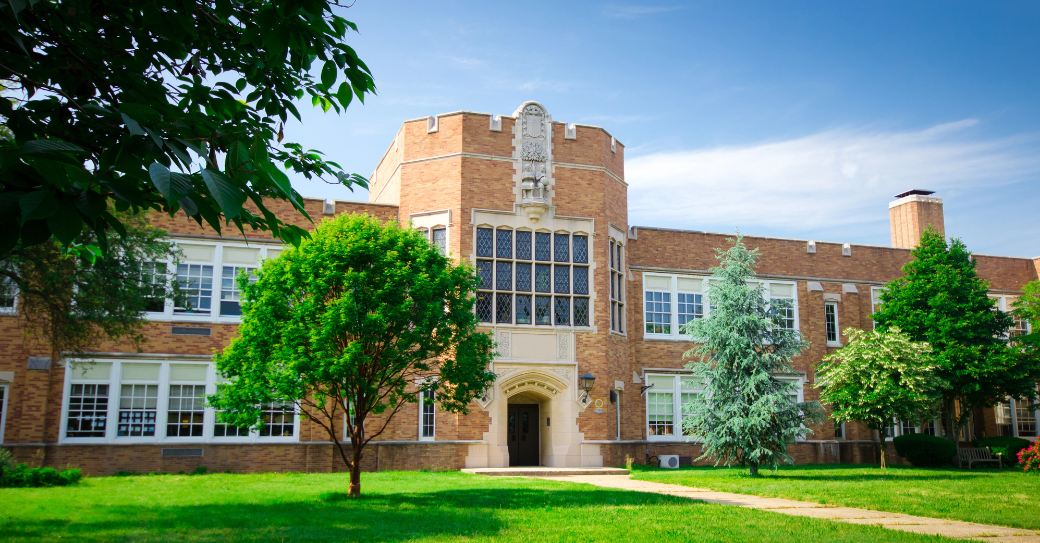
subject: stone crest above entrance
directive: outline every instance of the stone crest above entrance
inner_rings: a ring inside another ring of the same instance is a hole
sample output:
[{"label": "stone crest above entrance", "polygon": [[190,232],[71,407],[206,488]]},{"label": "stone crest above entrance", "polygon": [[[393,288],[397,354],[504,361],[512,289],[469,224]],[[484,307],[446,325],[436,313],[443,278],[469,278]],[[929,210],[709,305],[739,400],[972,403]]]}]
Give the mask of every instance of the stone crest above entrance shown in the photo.
[{"label": "stone crest above entrance", "polygon": [[514,129],[513,156],[515,163],[516,203],[520,205],[531,222],[538,222],[552,204],[554,182],[552,159],[552,120],[543,105],[532,101],[523,103],[514,114],[517,119]]}]

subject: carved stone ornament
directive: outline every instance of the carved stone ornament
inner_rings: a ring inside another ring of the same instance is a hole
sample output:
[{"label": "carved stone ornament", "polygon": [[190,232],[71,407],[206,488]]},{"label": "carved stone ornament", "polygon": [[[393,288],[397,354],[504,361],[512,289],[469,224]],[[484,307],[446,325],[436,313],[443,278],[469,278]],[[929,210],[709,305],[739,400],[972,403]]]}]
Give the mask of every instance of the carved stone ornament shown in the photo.
[{"label": "carved stone ornament", "polygon": [[505,331],[500,331],[498,334],[498,356],[501,358],[510,358],[510,333]]},{"label": "carved stone ornament", "polygon": [[552,371],[557,374],[564,378],[565,382],[570,382],[570,369],[566,368],[561,368],[557,367],[552,369]]},{"label": "carved stone ornament", "polygon": [[563,360],[569,359],[570,352],[569,341],[569,335],[564,334],[558,336],[558,359]]},{"label": "carved stone ornament", "polygon": [[517,111],[519,132],[514,140],[519,178],[520,203],[531,222],[537,222],[550,206],[552,182],[551,175],[551,118],[540,104],[528,102]]}]

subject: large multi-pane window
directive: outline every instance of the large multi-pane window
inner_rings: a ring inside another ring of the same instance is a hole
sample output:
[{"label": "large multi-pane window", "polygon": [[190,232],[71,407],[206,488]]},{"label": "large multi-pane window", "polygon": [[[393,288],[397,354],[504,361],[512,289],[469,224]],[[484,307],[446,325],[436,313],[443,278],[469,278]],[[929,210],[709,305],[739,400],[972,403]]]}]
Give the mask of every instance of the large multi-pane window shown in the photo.
[{"label": "large multi-pane window", "polygon": [[141,282],[145,305],[144,309],[146,312],[159,313],[165,311],[165,291],[167,283],[167,264],[164,262],[144,262],[141,268]]},{"label": "large multi-pane window", "polygon": [[209,315],[212,308],[213,284],[213,265],[183,263],[178,265],[177,274],[177,281],[186,298],[187,306],[175,310],[179,313]]},{"label": "large multi-pane window", "polygon": [[[180,260],[174,268],[172,262],[144,264],[142,271],[142,282],[154,285],[155,294],[148,309],[151,317],[171,317],[175,320],[190,321],[202,320],[224,322],[238,318],[241,314],[241,293],[237,280],[240,273],[248,273],[250,283],[256,280],[253,275],[263,260],[277,257],[282,251],[281,247],[260,244],[254,245],[223,243],[206,244],[193,241],[177,241],[181,254]],[[165,286],[164,280],[174,275],[187,303],[180,307],[166,307],[165,301],[160,298],[160,286]]]},{"label": "large multi-pane window", "polygon": [[839,330],[837,308],[837,304],[833,302],[826,302],[824,306],[825,312],[825,323],[826,341],[828,346],[840,346],[839,337]]},{"label": "large multi-pane window", "polygon": [[201,441],[235,439],[239,441],[295,440],[298,420],[292,402],[274,402],[261,407],[265,429],[253,430],[219,422],[215,411],[206,405],[206,395],[215,391],[218,377],[207,363],[169,361],[163,362],[147,361],[84,362],[72,361],[66,371],[66,387],[62,439],[77,442],[166,441]]},{"label": "large multi-pane window", "polygon": [[701,392],[697,382],[691,375],[659,374],[647,374],[646,383],[649,387],[646,394],[647,434],[649,440],[676,440],[679,435],[689,436],[693,434],[693,428],[683,428],[683,416]]},{"label": "large multi-pane window", "polygon": [[[643,291],[644,334],[646,338],[685,339],[685,325],[696,319],[705,317],[710,311],[710,305],[707,294],[709,278],[645,273],[643,277]],[[750,286],[761,289],[764,298],[774,311],[780,314],[782,325],[790,329],[797,330],[799,325],[795,284],[793,281],[756,281],[749,281]]]},{"label": "large multi-pane window", "polygon": [[240,308],[241,294],[237,279],[241,273],[248,274],[248,281],[253,284],[256,280],[255,273],[255,267],[224,265],[222,269],[220,300],[220,316],[236,316],[241,315],[241,306]]},{"label": "large multi-pane window", "polygon": [[625,297],[624,246],[611,238],[608,251],[610,275],[610,318],[611,330],[618,333],[625,333]]},{"label": "large multi-pane window", "polygon": [[476,270],[480,280],[480,288],[476,301],[476,314],[481,322],[503,324],[572,326],[589,326],[591,320],[588,236],[581,234],[538,232],[500,228],[478,227],[475,240]]}]

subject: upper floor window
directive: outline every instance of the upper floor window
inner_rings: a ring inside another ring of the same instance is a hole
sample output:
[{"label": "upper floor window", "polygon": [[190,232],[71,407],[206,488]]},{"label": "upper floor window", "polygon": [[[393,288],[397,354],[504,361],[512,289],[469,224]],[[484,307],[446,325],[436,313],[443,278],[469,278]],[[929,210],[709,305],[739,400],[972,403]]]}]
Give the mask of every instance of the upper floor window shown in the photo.
[{"label": "upper floor window", "polygon": [[[1008,313],[1012,313],[1015,308],[1015,304],[1018,299],[1016,296],[993,295],[988,296],[995,301],[994,309]],[[1013,323],[1008,335],[1012,338],[1030,333],[1031,328],[1029,322],[1012,314]]]},{"label": "upper floor window", "polygon": [[499,228],[477,227],[476,232],[476,269],[480,282],[476,302],[477,317],[481,322],[501,324],[560,326],[589,326],[591,321],[590,302],[590,282],[588,262],[588,236],[583,234],[537,232]]},{"label": "upper floor window", "polygon": [[[643,275],[644,301],[644,336],[650,338],[675,339],[684,339],[682,327],[693,320],[707,316],[711,312],[707,294],[710,278],[647,273]],[[797,330],[799,326],[795,282],[791,281],[756,281],[748,281],[749,286],[762,288],[763,295],[767,303],[781,315],[781,321],[787,329]],[[782,305],[774,302],[784,300],[789,301]]]},{"label": "upper floor window", "polygon": [[4,434],[6,417],[7,412],[8,388],[8,384],[0,384],[0,443],[3,443]]},{"label": "upper floor window", "polygon": [[612,239],[609,242],[608,254],[610,274],[610,320],[611,330],[618,333],[625,333],[625,288],[623,260],[624,246]]},{"label": "upper floor window", "polygon": [[436,408],[435,404],[436,398],[436,391],[428,388],[420,392],[420,429],[419,436],[420,440],[433,440],[435,435],[435,416]]},{"label": "upper floor window", "polygon": [[824,308],[825,310],[825,323],[826,341],[828,346],[840,346],[837,304],[834,302],[825,302]]},{"label": "upper floor window", "polygon": [[13,314],[17,313],[17,287],[11,278],[4,276],[0,276],[0,314]]},{"label": "upper floor window", "polygon": [[1034,438],[1038,436],[1038,420],[1040,420],[1040,398],[1034,396],[1033,398],[1009,398],[995,405],[995,421],[1000,435],[1027,438]]},{"label": "upper floor window", "polygon": [[[871,307],[872,315],[878,311],[881,306],[881,296],[885,289],[884,287],[871,287]],[[872,328],[876,330],[876,323],[873,323]]]}]

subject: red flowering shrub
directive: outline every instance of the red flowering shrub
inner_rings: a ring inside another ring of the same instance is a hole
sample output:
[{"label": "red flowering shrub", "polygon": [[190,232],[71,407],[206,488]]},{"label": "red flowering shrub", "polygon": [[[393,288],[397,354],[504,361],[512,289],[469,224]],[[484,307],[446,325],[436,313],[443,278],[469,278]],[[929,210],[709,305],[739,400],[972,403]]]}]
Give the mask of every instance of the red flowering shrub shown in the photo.
[{"label": "red flowering shrub", "polygon": [[1032,472],[1040,474],[1040,439],[1030,447],[1019,451],[1019,462],[1023,467],[1023,472]]}]

